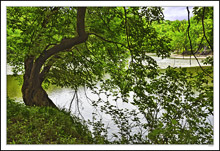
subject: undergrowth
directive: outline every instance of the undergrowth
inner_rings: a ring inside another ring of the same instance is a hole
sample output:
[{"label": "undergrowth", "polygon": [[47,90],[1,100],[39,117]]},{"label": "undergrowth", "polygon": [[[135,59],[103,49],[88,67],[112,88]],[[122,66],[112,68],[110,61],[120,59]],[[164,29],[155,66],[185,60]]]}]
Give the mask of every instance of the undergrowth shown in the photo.
[{"label": "undergrowth", "polygon": [[59,110],[49,107],[28,107],[9,98],[7,98],[7,144],[90,144],[94,143],[93,141],[92,134],[89,130],[85,123],[81,120],[68,112],[64,110]]}]

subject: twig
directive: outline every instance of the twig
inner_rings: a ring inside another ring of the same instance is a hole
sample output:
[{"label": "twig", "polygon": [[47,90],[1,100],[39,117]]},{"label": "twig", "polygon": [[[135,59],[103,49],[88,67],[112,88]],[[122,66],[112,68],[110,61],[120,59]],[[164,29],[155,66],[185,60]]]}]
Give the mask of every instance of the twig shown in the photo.
[{"label": "twig", "polygon": [[76,98],[77,104],[76,103],[78,111],[78,112],[80,116],[84,119],[84,118],[80,111],[79,106],[79,100],[77,92],[76,91],[76,96],[77,100]]},{"label": "twig", "polygon": [[93,55],[96,60],[97,61],[102,64],[104,64],[97,58],[99,57],[95,57],[97,56],[91,51],[89,49],[87,45],[87,42],[84,43],[86,48],[89,53]]},{"label": "twig", "polygon": [[[87,95],[86,92],[85,85],[84,87],[84,91],[86,98],[87,102],[92,106],[94,107],[96,111],[99,115],[99,117],[101,117],[102,119],[102,117],[97,108],[90,103],[91,102],[93,102]],[[90,101],[90,102],[89,102],[89,101]]]},{"label": "twig", "polygon": [[72,103],[76,95],[77,91],[77,88],[74,92],[74,94],[69,107],[69,113],[71,111]]},{"label": "twig", "polygon": [[201,48],[202,42],[204,38],[204,36],[203,36],[200,43],[198,48],[196,52],[195,51],[195,55]]},{"label": "twig", "polygon": [[56,45],[58,44],[53,43],[55,44],[48,44],[43,51],[45,51],[50,47],[48,46]]},{"label": "twig", "polygon": [[87,59],[79,50],[77,46],[73,47],[76,49],[81,56],[83,58],[87,61],[92,64],[94,64],[94,63]]},{"label": "twig", "polygon": [[109,40],[106,39],[99,35],[95,33],[88,33],[88,35],[94,35],[103,40],[104,41],[111,43],[118,44],[119,44],[128,49],[124,44],[117,42]]},{"label": "twig", "polygon": [[126,9],[124,6],[125,18],[125,23],[126,33],[128,48],[129,49],[131,56],[131,61],[133,64],[133,53],[131,49],[130,48],[129,38],[129,34],[127,26],[127,16]]},{"label": "twig", "polygon": [[[90,102],[94,102],[87,96],[87,94],[86,94],[86,89],[84,85],[84,91],[87,101],[92,106],[92,104]],[[88,100],[90,100],[88,101]],[[89,101],[91,101],[89,102]]]}]

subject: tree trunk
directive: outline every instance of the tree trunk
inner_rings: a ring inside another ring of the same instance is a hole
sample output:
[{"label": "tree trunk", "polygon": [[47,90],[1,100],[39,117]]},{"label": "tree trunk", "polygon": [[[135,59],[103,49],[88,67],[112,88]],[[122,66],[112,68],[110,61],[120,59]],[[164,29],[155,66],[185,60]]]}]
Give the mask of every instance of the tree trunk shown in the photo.
[{"label": "tree trunk", "polygon": [[[26,105],[31,106],[48,106],[57,108],[56,106],[48,96],[44,89],[40,86],[39,85],[38,83],[33,83],[33,84],[25,85],[23,83],[22,91],[23,95],[23,99]],[[31,79],[26,83],[31,83],[33,82],[31,81],[36,81]]]},{"label": "tree trunk", "polygon": [[57,108],[56,106],[48,96],[46,92],[42,87],[41,85],[43,81],[43,80],[40,74],[35,74],[34,76],[35,71],[33,70],[37,69],[35,67],[36,65],[32,62],[34,61],[34,57],[29,57],[25,62],[25,73],[23,77],[24,81],[22,88],[23,100],[26,105],[31,106],[48,106]]},{"label": "tree trunk", "polygon": [[74,38],[67,39],[63,39],[60,43],[51,48],[47,50],[45,50],[40,54],[38,58],[36,58],[33,56],[28,56],[24,62],[25,66],[25,73],[23,77],[24,81],[22,88],[23,99],[25,104],[29,106],[48,106],[57,108],[56,106],[48,96],[45,90],[41,86],[46,74],[48,73],[54,61],[56,61],[56,54],[62,51],[68,50],[69,49],[78,44],[82,43],[86,41],[88,37],[88,35],[85,31],[85,25],[84,20],[85,16],[86,8],[82,7],[79,7],[77,11],[77,31],[78,35]]}]

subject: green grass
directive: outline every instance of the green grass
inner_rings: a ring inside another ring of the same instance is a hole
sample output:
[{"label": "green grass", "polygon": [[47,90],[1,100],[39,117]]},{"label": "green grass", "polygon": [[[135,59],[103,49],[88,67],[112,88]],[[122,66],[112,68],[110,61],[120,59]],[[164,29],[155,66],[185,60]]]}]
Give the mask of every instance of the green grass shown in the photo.
[{"label": "green grass", "polygon": [[56,109],[49,107],[28,107],[23,104],[14,101],[14,100],[7,98],[7,144],[92,144],[93,140],[92,135],[85,123],[84,123],[78,118],[63,110],[60,111]]}]

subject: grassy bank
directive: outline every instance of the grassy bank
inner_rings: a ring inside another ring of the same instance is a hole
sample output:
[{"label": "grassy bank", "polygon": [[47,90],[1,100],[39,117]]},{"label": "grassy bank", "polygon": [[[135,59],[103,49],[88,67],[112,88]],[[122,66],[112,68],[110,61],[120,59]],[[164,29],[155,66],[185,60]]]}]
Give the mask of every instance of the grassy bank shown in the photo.
[{"label": "grassy bank", "polygon": [[7,98],[7,144],[92,144],[93,142],[92,134],[84,123],[76,117],[65,111],[60,111],[56,109],[48,107],[28,107],[23,104],[18,103],[11,99]]}]

